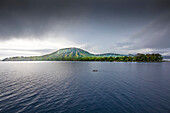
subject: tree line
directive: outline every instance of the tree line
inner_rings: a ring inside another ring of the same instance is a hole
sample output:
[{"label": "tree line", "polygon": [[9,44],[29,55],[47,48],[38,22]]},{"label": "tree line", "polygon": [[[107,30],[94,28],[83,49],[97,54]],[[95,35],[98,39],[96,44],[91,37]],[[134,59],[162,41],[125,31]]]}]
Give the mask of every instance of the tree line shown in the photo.
[{"label": "tree line", "polygon": [[74,58],[63,58],[60,60],[65,61],[109,61],[111,62],[116,61],[131,62],[158,62],[163,60],[162,56],[159,54],[142,54],[138,53],[137,55],[133,56],[128,56],[112,57],[90,57]]},{"label": "tree line", "polygon": [[134,56],[127,56],[111,57],[60,57],[52,58],[44,56],[45,57],[35,57],[37,56],[33,57],[15,57],[4,59],[6,61],[109,61],[111,62],[116,61],[131,62],[159,62],[163,60],[162,56],[159,54],[143,54],[139,53]]}]

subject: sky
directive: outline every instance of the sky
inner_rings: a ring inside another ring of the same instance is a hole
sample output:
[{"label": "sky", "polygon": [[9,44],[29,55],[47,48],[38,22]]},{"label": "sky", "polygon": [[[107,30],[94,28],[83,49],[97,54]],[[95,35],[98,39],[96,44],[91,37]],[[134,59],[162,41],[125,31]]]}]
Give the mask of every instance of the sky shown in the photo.
[{"label": "sky", "polygon": [[0,0],[0,60],[7,57],[18,56],[27,56],[42,55],[53,52],[59,49],[69,47],[76,47],[81,48],[93,53],[114,53],[125,54],[148,53],[160,53],[163,55],[170,55],[170,0]]}]

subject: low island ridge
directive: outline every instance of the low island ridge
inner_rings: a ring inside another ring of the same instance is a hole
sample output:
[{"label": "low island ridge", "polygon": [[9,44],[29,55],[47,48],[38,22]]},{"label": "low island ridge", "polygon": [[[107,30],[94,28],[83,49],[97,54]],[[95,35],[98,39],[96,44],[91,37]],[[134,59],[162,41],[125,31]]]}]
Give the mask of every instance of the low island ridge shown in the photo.
[{"label": "low island ridge", "polygon": [[155,54],[141,54],[139,53],[135,55],[130,54],[128,55],[119,54],[111,53],[97,54],[93,54],[89,52],[79,48],[64,48],[50,54],[45,55],[41,56],[36,56],[26,57],[20,56],[22,57],[12,57],[3,59],[3,61],[133,61],[150,62],[159,62],[163,60],[162,56],[159,53]]}]

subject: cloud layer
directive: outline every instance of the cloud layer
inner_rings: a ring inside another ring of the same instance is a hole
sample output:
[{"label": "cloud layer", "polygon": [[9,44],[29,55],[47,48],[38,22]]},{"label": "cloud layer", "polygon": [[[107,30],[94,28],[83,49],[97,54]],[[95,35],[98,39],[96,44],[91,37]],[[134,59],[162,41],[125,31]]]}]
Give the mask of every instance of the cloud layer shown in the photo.
[{"label": "cloud layer", "polygon": [[[58,48],[65,47],[62,43],[68,46],[72,46],[83,47],[83,48],[96,53],[109,52],[115,52],[119,53],[126,52],[136,52],[140,50],[147,52],[148,48],[154,52],[159,49],[161,53],[165,49],[170,48],[170,37],[170,4],[169,0],[125,0],[86,0],[82,1],[78,0],[73,0],[71,1],[65,0],[2,0],[0,2],[0,43],[10,43],[14,40],[19,40],[12,43],[16,43],[12,48],[8,47],[11,45],[0,45],[1,50],[10,49],[14,51],[11,55],[15,55],[16,50],[24,50],[28,52],[25,48],[26,45],[20,46],[17,44],[20,40],[39,40],[39,43],[43,43],[41,48],[35,48],[31,49],[31,43],[28,49],[34,51],[44,49],[48,50],[55,49],[54,47]],[[53,45],[61,45],[59,46],[48,47],[48,42]],[[74,44],[67,43],[63,39],[68,41],[74,43]],[[52,43],[47,39],[53,40]]]}]

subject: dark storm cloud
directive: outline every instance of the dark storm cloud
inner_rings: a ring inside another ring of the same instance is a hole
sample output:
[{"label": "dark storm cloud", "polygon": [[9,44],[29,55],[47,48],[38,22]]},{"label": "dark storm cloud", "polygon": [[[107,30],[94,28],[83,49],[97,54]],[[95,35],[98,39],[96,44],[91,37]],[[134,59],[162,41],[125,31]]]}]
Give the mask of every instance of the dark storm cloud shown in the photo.
[{"label": "dark storm cloud", "polygon": [[134,42],[134,48],[145,48],[143,47],[148,48],[155,48],[159,49],[166,48],[170,48],[170,14],[165,14],[163,15],[159,18],[155,20],[145,27],[140,31],[133,36],[132,39]]},{"label": "dark storm cloud", "polygon": [[[169,0],[125,0],[127,1],[121,0],[63,0],[0,0],[0,40],[7,40],[13,38],[13,37],[18,38],[43,38],[46,34],[51,33],[58,35],[66,34],[73,38],[77,34],[81,34],[86,36],[78,37],[82,40],[88,37],[86,34],[93,34],[93,38],[95,33],[97,34],[97,31],[108,34],[108,32],[104,25],[109,23],[107,21],[111,22],[113,25],[116,24],[115,19],[119,20],[120,18],[119,24],[122,18],[127,19],[127,23],[136,18],[142,18],[138,20],[141,21],[146,18],[144,17],[149,15],[153,16],[158,15],[165,12],[169,12],[170,4]],[[119,34],[121,31],[121,26],[114,26],[120,29],[118,32]],[[99,27],[96,25],[99,23],[103,23],[103,25]],[[99,28],[103,26],[103,29]],[[97,23],[95,24],[92,26],[93,23]],[[93,29],[97,29],[96,31]],[[132,24],[134,23],[129,23]],[[109,28],[112,29],[114,28]]]}]

